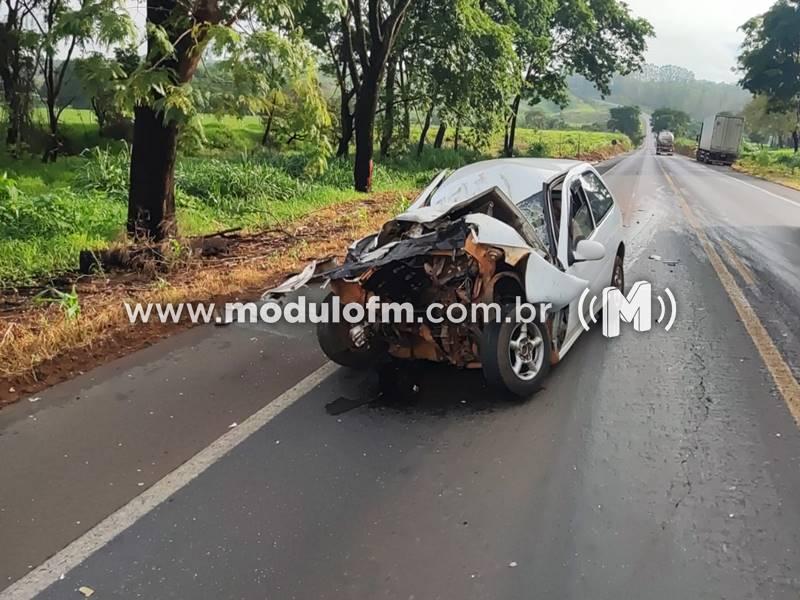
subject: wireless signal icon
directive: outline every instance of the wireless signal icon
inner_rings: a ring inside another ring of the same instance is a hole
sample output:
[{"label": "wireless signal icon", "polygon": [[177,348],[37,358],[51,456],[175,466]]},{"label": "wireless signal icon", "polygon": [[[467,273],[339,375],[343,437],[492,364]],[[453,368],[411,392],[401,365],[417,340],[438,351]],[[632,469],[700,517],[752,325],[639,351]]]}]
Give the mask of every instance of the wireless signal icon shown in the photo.
[{"label": "wireless signal icon", "polygon": [[584,308],[588,297],[590,293],[590,289],[586,288],[581,295],[579,299],[578,311],[578,315],[581,326],[587,331],[589,330],[591,325],[597,322],[596,316],[595,306],[598,299],[596,295],[592,295],[589,304],[589,309],[588,313],[590,322],[587,322],[586,317],[587,312]]},{"label": "wireless signal icon", "polygon": [[[653,302],[652,285],[648,282],[641,281],[634,284],[627,296],[616,287],[606,287],[602,293],[602,306],[603,310],[602,323],[604,337],[618,337],[620,330],[620,322],[632,323],[634,330],[640,332],[649,331],[652,327],[652,312]],[[581,326],[587,331],[597,320],[596,304],[598,299],[588,288],[580,296],[578,306],[578,316]],[[666,299],[661,295],[656,295],[660,311],[656,323],[661,324],[665,322],[664,328],[667,332],[673,327],[677,314],[675,297],[669,288],[665,288],[664,292]]]}]

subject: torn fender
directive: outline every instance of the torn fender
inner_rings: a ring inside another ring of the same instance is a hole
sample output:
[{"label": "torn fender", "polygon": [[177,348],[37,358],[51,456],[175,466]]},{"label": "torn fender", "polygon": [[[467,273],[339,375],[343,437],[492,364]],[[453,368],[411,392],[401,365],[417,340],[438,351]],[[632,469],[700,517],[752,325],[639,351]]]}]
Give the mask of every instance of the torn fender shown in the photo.
[{"label": "torn fender", "polygon": [[588,281],[574,276],[560,270],[535,252],[530,252],[525,269],[525,285],[527,301],[534,304],[545,303],[551,303],[554,310],[560,310],[578,298],[589,285]]},{"label": "torn fender", "polygon": [[475,226],[476,230],[473,234],[477,243],[503,249],[510,264],[515,264],[528,255],[524,278],[527,301],[531,303],[551,303],[554,309],[559,310],[574,301],[589,285],[588,281],[574,276],[562,271],[548,261],[530,246],[514,228],[503,222],[482,213],[476,213],[465,216],[466,222]]}]

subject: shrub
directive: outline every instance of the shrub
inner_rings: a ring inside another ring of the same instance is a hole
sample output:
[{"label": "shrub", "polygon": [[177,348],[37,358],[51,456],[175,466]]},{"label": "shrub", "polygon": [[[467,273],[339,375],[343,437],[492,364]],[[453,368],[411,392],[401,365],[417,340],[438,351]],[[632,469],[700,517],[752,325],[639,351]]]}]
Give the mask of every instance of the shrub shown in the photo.
[{"label": "shrub", "polygon": [[260,210],[256,201],[263,200],[287,201],[303,192],[307,184],[291,177],[287,173],[268,164],[245,157],[241,160],[228,162],[218,159],[208,159],[200,161],[190,160],[181,162],[176,175],[177,185],[182,192],[204,203],[232,213],[246,213]]},{"label": "shrub", "polygon": [[97,147],[86,150],[80,154],[86,159],[85,165],[76,172],[73,186],[80,191],[102,192],[108,195],[112,200],[126,201],[128,197],[129,181],[129,170],[131,155],[130,146],[125,143],[120,151]]},{"label": "shrub", "polygon": [[756,164],[761,167],[767,167],[771,164],[772,160],[769,151],[765,150],[761,150],[754,154],[753,158]]},{"label": "shrub", "polygon": [[530,144],[526,153],[530,157],[546,157],[548,154],[548,150],[546,144],[541,141],[535,141]]}]

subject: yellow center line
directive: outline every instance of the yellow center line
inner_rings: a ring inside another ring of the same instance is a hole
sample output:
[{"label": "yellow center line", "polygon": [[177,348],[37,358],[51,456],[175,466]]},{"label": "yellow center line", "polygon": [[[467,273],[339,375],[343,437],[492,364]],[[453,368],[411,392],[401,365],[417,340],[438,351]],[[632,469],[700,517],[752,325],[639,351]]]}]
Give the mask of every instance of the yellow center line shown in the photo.
[{"label": "yellow center line", "polygon": [[786,404],[796,423],[800,426],[800,387],[791,370],[739,286],[712,244],[689,205],[685,196],[662,166],[657,162],[661,171],[677,196],[683,213],[702,245],[722,285],[733,304],[747,332],[757,349],[774,382],[776,387]]},{"label": "yellow center line", "polygon": [[739,273],[748,286],[755,286],[755,279],[753,274],[749,267],[743,263],[734,250],[726,240],[720,240],[720,244],[729,262]]}]

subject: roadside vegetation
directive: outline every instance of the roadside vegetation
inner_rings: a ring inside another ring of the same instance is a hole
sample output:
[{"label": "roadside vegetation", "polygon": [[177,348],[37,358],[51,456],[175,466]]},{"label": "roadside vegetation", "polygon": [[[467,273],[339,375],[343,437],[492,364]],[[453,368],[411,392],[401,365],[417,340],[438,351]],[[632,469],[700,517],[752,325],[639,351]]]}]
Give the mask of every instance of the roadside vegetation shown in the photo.
[{"label": "roadside vegetation", "polygon": [[779,183],[800,190],[800,153],[796,153],[791,149],[778,149],[756,148],[751,146],[746,148],[734,167],[736,170]]},{"label": "roadside vegetation", "polygon": [[[124,243],[130,149],[126,142],[108,142],[94,137],[96,128],[89,111],[65,110],[64,129],[76,138],[98,144],[44,167],[38,157],[0,160],[0,286],[6,288],[46,281],[77,270],[81,250],[99,250]],[[255,230],[287,224],[320,208],[357,199],[362,195],[352,190],[352,163],[344,160],[330,160],[322,174],[309,170],[310,157],[302,152],[275,152],[260,147],[261,128],[258,119],[238,119],[203,116],[205,143],[179,159],[176,168],[176,208],[180,237],[198,236],[234,228]],[[409,193],[424,186],[440,169],[457,167],[477,159],[498,155],[502,149],[502,136],[494,136],[484,153],[468,149],[452,150],[452,138],[445,139],[440,149],[425,147],[420,155],[410,150],[375,164],[372,191]],[[631,148],[630,139],[619,133],[519,129],[515,153],[527,156],[600,158]]]}]

